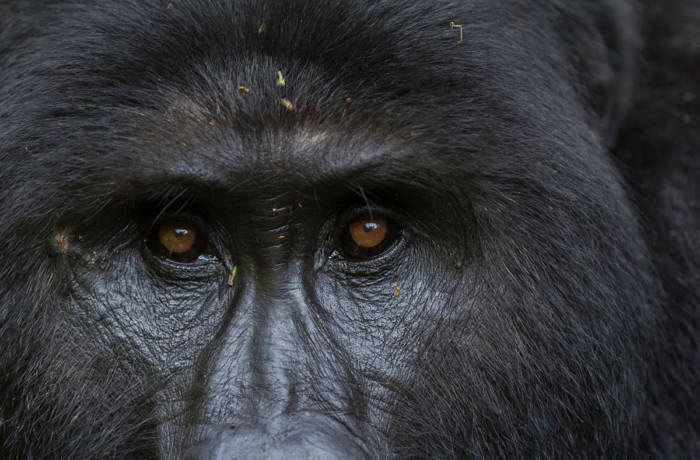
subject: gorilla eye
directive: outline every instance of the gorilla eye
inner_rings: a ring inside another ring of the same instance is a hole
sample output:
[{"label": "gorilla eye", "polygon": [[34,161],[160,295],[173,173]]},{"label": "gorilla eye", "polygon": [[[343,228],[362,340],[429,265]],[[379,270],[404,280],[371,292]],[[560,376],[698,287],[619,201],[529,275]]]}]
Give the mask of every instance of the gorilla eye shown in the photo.
[{"label": "gorilla eye", "polygon": [[340,251],[343,256],[349,259],[358,261],[370,259],[384,253],[394,245],[400,237],[401,233],[400,229],[394,222],[387,218],[379,216],[374,216],[370,217],[364,216],[352,220],[345,229],[342,237]]},{"label": "gorilla eye", "polygon": [[173,220],[160,221],[154,226],[148,241],[148,247],[155,256],[183,263],[190,263],[194,262],[201,256],[211,253],[208,241],[200,230],[193,223]]},{"label": "gorilla eye", "polygon": [[388,221],[380,217],[375,219],[357,219],[349,224],[348,229],[353,242],[359,247],[369,249],[376,247],[382,244],[386,237],[388,228]]}]

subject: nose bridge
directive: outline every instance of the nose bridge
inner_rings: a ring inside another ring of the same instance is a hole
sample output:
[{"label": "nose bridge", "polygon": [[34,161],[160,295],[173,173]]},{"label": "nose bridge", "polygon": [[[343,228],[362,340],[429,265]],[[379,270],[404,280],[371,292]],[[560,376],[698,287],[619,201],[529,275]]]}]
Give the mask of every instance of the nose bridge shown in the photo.
[{"label": "nose bridge", "polygon": [[288,412],[293,409],[295,391],[302,365],[304,351],[297,334],[293,319],[301,307],[299,297],[295,292],[299,289],[292,275],[283,281],[276,281],[280,276],[280,271],[277,267],[275,277],[256,281],[256,274],[245,280],[237,280],[242,291],[232,309],[231,318],[223,324],[216,342],[216,351],[209,355],[208,398],[205,416],[209,423],[222,423],[228,419],[253,418]]},{"label": "nose bridge", "polygon": [[253,255],[251,316],[253,331],[248,348],[251,390],[256,393],[250,402],[254,407],[248,409],[255,412],[276,413],[289,412],[292,408],[303,352],[293,320],[305,307],[301,293],[301,274],[299,258],[293,257],[295,240],[293,198],[288,192],[265,200],[267,208],[263,207],[259,212],[251,213],[251,229],[255,235],[256,246]]},{"label": "nose bridge", "polygon": [[[249,400],[254,407],[249,408],[257,412],[262,411],[266,414],[288,413],[294,410],[296,390],[304,361],[303,357],[304,351],[295,327],[293,319],[302,305],[297,292],[299,288],[294,279],[287,278],[284,282],[280,281],[285,287],[276,286],[268,290],[256,293],[253,305],[254,333],[249,344],[250,370],[250,378],[251,389],[254,393]],[[276,276],[271,282],[275,283]]]},{"label": "nose bridge", "polygon": [[251,237],[249,247],[243,248],[238,264],[235,288],[240,291],[233,300],[230,318],[221,328],[212,370],[209,375],[210,398],[205,417],[212,423],[221,423],[223,418],[257,418],[274,414],[288,413],[295,410],[296,390],[304,360],[304,352],[293,318],[299,318],[305,309],[299,257],[293,257],[294,235],[292,196],[280,195],[257,201],[256,206],[248,215],[248,228]]}]

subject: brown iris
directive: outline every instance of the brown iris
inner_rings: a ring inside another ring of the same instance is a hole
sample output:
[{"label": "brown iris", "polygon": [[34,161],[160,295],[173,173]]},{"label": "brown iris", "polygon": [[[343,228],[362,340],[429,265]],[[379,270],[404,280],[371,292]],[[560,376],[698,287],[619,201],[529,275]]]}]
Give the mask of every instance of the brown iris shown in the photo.
[{"label": "brown iris", "polygon": [[352,220],[348,225],[341,241],[341,251],[344,256],[350,259],[357,260],[366,260],[375,257],[388,250],[400,238],[400,230],[392,221],[384,217],[378,216],[364,216]]},{"label": "brown iris", "polygon": [[388,223],[386,219],[379,217],[372,219],[356,219],[350,223],[348,229],[353,242],[359,247],[368,249],[373,248],[381,244],[387,236],[388,228]]},{"label": "brown iris", "polygon": [[186,222],[172,221],[163,221],[156,224],[150,237],[148,243],[149,248],[156,256],[180,262],[189,263],[196,261],[202,255],[208,253],[208,243],[206,239],[194,224]]}]

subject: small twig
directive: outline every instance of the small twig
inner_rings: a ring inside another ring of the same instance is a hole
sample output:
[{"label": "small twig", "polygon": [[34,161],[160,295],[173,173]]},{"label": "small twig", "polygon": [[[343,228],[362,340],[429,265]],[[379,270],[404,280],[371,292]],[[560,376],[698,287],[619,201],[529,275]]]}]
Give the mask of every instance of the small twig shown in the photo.
[{"label": "small twig", "polygon": [[237,272],[237,266],[234,265],[229,275],[228,282],[227,281],[228,286],[233,286],[234,282]]},{"label": "small twig", "polygon": [[449,24],[452,30],[453,29],[458,28],[460,33],[460,38],[458,42],[458,43],[462,43],[463,41],[463,30],[462,25],[459,25],[454,22],[455,21],[450,21],[450,24]]}]

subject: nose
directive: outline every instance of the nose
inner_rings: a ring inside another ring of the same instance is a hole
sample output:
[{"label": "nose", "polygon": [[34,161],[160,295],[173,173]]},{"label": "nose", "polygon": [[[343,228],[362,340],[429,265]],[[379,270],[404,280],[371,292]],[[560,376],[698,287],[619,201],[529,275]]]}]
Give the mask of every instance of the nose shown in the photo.
[{"label": "nose", "polygon": [[361,440],[354,438],[342,425],[328,418],[311,416],[285,416],[267,422],[265,425],[257,424],[250,424],[239,426],[224,425],[213,428],[209,438],[189,449],[185,454],[185,460],[230,460],[234,459],[249,460],[272,460],[313,459],[344,460],[357,459],[361,460],[370,458],[365,449]]}]

